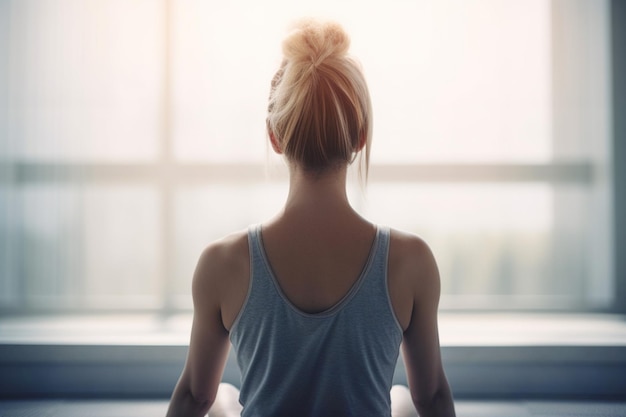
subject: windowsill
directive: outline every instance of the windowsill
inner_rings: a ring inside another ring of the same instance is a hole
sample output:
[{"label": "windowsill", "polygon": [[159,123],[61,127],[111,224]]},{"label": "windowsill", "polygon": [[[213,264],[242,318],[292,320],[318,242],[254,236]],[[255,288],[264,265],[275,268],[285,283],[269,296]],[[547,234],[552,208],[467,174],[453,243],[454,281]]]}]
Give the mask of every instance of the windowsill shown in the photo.
[{"label": "windowsill", "polygon": [[[442,313],[439,320],[442,351],[447,374],[456,396],[460,398],[485,397],[575,397],[602,398],[623,396],[626,391],[626,321],[623,316],[586,314],[536,314]],[[189,314],[165,319],[146,315],[142,316],[101,316],[18,318],[4,318],[0,320],[0,397],[67,396],[115,397],[130,396],[166,397],[170,394],[184,364],[191,322]],[[235,361],[230,355],[223,379],[238,385],[239,376]],[[395,383],[406,383],[406,376],[401,361],[396,370]]]},{"label": "windowsill", "polygon": [[[469,313],[440,313],[439,320],[440,340],[442,347],[520,346],[626,346],[626,316],[601,314]],[[120,345],[187,346],[191,324],[191,315],[177,315],[165,319],[151,315],[111,315],[93,316],[78,316],[18,317],[0,319],[0,344]]]},{"label": "windowsill", "polygon": [[186,346],[189,340],[191,325],[191,315],[181,315],[164,318],[158,316],[140,314],[118,315],[106,315],[17,317],[0,319],[0,344],[47,344],[70,345],[97,345]]},{"label": "windowsill", "polygon": [[626,346],[626,317],[618,315],[600,314],[570,314],[500,313],[442,313],[439,318],[440,336],[442,346]]}]

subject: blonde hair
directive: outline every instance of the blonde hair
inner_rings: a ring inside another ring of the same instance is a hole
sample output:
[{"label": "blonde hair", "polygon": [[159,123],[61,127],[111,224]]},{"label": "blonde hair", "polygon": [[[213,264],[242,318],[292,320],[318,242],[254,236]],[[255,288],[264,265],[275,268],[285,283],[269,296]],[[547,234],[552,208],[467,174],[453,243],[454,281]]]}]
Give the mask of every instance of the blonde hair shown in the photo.
[{"label": "blonde hair", "polygon": [[273,80],[269,100],[267,122],[268,131],[273,134],[279,147],[289,160],[297,163],[307,171],[319,173],[328,169],[352,163],[360,152],[360,173],[363,180],[363,166],[367,177],[372,129],[372,112],[369,91],[359,64],[347,54],[351,40],[338,23],[308,19],[299,21],[283,42],[283,61]]}]

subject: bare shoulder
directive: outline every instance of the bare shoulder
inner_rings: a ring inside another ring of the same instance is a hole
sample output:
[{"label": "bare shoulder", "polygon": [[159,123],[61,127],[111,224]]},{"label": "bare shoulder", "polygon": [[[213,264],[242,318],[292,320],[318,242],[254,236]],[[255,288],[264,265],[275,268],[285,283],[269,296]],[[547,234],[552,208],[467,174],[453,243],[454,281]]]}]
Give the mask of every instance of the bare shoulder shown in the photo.
[{"label": "bare shoulder", "polygon": [[198,296],[207,296],[223,298],[227,296],[233,286],[238,286],[238,281],[247,278],[249,271],[249,256],[247,232],[241,231],[229,235],[210,244],[202,251],[197,264],[193,279],[193,287],[194,299]]},{"label": "bare shoulder", "polygon": [[408,254],[413,257],[417,254],[425,255],[431,252],[427,243],[420,237],[414,234],[395,229],[390,229],[390,243],[399,255],[404,255]]},{"label": "bare shoulder", "polygon": [[226,268],[230,268],[248,260],[248,240],[246,231],[240,231],[235,233],[231,234],[209,244],[201,253],[199,261],[199,265],[210,270],[220,270]]},{"label": "bare shoulder", "polygon": [[440,288],[438,268],[433,254],[428,244],[420,236],[393,229],[391,231],[388,264],[388,282],[390,294],[398,320],[403,329],[406,330],[411,322],[413,316],[416,312],[416,306],[425,307],[429,305],[433,307],[438,304]]},{"label": "bare shoulder", "polygon": [[421,238],[414,234],[398,230],[392,229],[390,237],[389,264],[396,270],[401,273],[406,273],[414,277],[418,276],[430,275],[436,267],[436,262],[433,254],[428,244]]}]

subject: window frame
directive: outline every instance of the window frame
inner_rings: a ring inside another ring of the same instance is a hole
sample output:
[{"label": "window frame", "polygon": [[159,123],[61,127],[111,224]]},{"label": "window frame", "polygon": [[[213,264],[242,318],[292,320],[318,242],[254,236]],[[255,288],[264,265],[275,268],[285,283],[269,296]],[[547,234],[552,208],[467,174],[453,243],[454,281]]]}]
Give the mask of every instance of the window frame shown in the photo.
[{"label": "window frame", "polygon": [[626,187],[626,140],[626,80],[626,52],[623,42],[626,37],[626,4],[618,0],[611,0],[610,5],[610,22],[611,28],[610,39],[611,43],[612,101],[612,147],[613,211],[614,239],[613,243],[614,261],[615,296],[612,310],[617,313],[626,314],[626,259],[624,252],[626,245]]},{"label": "window frame", "polygon": [[[266,170],[261,163],[190,163],[178,161],[173,157],[171,77],[172,35],[171,0],[164,3],[166,19],[164,34],[164,70],[162,134],[159,140],[159,156],[156,162],[124,163],[52,163],[15,160],[0,161],[0,182],[19,187],[24,184],[43,183],[63,183],[85,185],[98,183],[113,184],[119,183],[147,184],[157,188],[160,196],[161,230],[160,282],[162,307],[157,313],[169,315],[189,310],[180,306],[173,291],[174,261],[168,254],[174,253],[174,206],[175,192],[179,184],[197,184],[226,183],[243,184],[257,182]],[[508,183],[525,182],[545,182],[553,186],[561,184],[590,185],[598,175],[593,160],[529,164],[517,163],[495,164],[480,163],[474,164],[372,164],[370,171],[370,182],[411,182],[416,183],[451,182],[461,184],[487,181]],[[617,16],[624,13],[617,2],[613,1],[611,17],[611,53],[613,97],[613,133],[612,140],[613,154],[611,179],[614,216],[613,276],[616,290],[612,306],[589,311],[626,313],[626,265],[619,252],[626,242],[625,220],[616,214],[626,212],[625,169],[618,161],[626,159],[626,150],[623,145],[626,127],[619,115],[624,108],[624,79],[615,75],[624,73],[624,52],[620,50],[618,40],[624,32],[623,24]],[[10,315],[75,311],[71,309],[20,308],[26,298],[25,287],[21,286],[18,291],[17,307],[0,307],[0,313]],[[4,268],[9,273],[17,273],[15,264],[10,264]],[[562,7],[563,0],[552,0],[552,8]],[[285,181],[285,173],[271,179],[272,181]],[[557,74],[560,65],[566,65],[557,61],[553,72]],[[580,312],[578,307],[558,311]],[[553,19],[558,19],[558,13],[553,13]],[[567,88],[565,84],[554,88]]]}]

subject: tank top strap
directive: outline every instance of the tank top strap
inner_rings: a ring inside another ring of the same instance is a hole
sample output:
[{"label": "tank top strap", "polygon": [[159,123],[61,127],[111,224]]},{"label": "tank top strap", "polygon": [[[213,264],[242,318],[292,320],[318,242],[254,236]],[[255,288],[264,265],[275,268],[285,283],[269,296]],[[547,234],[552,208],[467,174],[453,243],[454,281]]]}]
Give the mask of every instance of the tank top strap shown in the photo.
[{"label": "tank top strap", "polygon": [[385,226],[377,226],[376,238],[375,239],[373,245],[375,245],[371,250],[369,270],[368,274],[371,278],[368,283],[370,286],[375,286],[377,290],[383,290],[383,285],[385,286],[384,290],[378,294],[384,294],[388,291],[386,290],[387,282],[387,268],[389,247],[390,229]]},{"label": "tank top strap", "polygon": [[271,278],[273,273],[266,258],[262,237],[262,224],[255,224],[248,227],[248,236],[250,256],[250,265],[251,269],[249,293],[263,291],[262,297],[267,296],[267,291],[270,290],[273,284]]},{"label": "tank top strap", "polygon": [[383,263],[386,267],[388,257],[390,236],[390,228],[387,226],[377,226],[378,234],[378,246],[376,254],[376,261],[379,263]]},{"label": "tank top strap", "polygon": [[253,224],[248,227],[248,240],[249,246],[251,263],[256,259],[262,257],[262,253],[260,236],[261,226],[260,224]]}]

